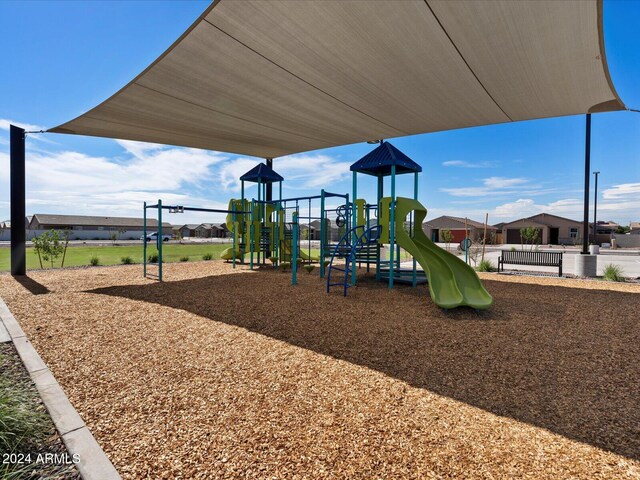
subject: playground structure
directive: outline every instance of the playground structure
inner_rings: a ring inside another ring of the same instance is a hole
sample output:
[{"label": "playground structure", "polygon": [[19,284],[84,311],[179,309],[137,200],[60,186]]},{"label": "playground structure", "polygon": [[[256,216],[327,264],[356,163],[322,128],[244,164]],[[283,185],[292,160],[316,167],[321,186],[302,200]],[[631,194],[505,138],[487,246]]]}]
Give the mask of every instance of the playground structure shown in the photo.
[{"label": "playground structure", "polygon": [[[148,204],[144,201],[143,208],[143,274],[145,278],[150,277],[155,278],[160,281],[163,281],[163,236],[161,233],[162,226],[163,210],[168,210],[169,213],[184,213],[185,211],[215,213],[226,213],[233,217],[246,212],[196,207],[188,207],[177,205],[164,205],[160,198],[156,204]],[[157,261],[149,261],[147,254],[147,210],[155,208],[158,221],[158,226],[159,230],[156,239],[156,245],[158,256]],[[148,266],[157,266],[157,271],[156,275],[149,271]]]},{"label": "playground structure", "polygon": [[[381,141],[378,147],[351,166],[353,182],[352,202],[349,195],[322,191],[317,195],[282,199],[282,177],[266,164],[259,164],[241,177],[241,199],[230,199],[228,210],[183,208],[192,210],[226,213],[226,223],[232,237],[232,244],[220,254],[221,258],[230,262],[248,264],[250,268],[269,266],[274,268],[291,269],[292,284],[296,286],[298,270],[302,264],[319,264],[320,277],[327,277],[326,287],[328,294],[332,286],[341,286],[346,297],[348,288],[356,285],[356,266],[365,266],[368,273],[374,265],[376,280],[387,282],[390,289],[397,283],[408,283],[414,287],[427,282],[433,302],[445,309],[468,306],[479,310],[489,308],[493,301],[470,265],[436,245],[423,233],[422,224],[428,210],[418,201],[418,174],[423,170],[420,166],[388,142]],[[358,198],[358,173],[374,176],[377,180],[377,198],[374,204]],[[413,198],[396,196],[396,176],[413,173]],[[319,221],[320,229],[318,250],[312,250],[311,221]],[[245,195],[245,182],[257,183],[257,198],[248,199]],[[278,183],[278,199],[266,200],[267,185]],[[402,265],[401,248],[413,257],[410,266]],[[338,228],[340,241],[332,241],[330,233],[333,224]],[[384,196],[384,178],[390,176],[390,196]],[[301,233],[301,220],[306,220],[307,237],[303,239]],[[343,203],[337,206],[327,204],[328,199],[338,199]],[[161,280],[161,247],[159,243],[159,279]],[[145,208],[158,208],[160,222],[162,203]],[[306,239],[306,252],[303,244]]]},{"label": "playground structure", "polygon": [[[284,178],[267,165],[259,164],[241,176],[241,199],[230,199],[228,210],[163,205],[161,199],[154,205],[144,204],[144,237],[146,233],[147,208],[157,209],[158,221],[162,225],[162,211],[166,209],[173,214],[188,211],[226,213],[226,224],[232,237],[231,245],[219,255],[223,259],[232,262],[234,269],[238,261],[252,268],[268,266],[267,259],[273,268],[291,269],[293,286],[297,284],[298,269],[303,264],[319,264],[320,278],[326,277],[327,294],[335,286],[341,286],[344,294],[357,283],[356,270],[364,265],[368,273],[374,265],[376,280],[387,282],[390,289],[397,283],[408,283],[414,287],[427,282],[432,301],[444,309],[466,306],[480,310],[491,307],[493,299],[484,288],[473,268],[461,259],[436,245],[425,234],[421,227],[428,211],[418,200],[418,175],[423,168],[388,142],[380,141],[380,145],[351,166],[353,181],[352,202],[349,195],[322,191],[317,195],[282,199],[282,183]],[[358,198],[358,173],[377,177],[377,200],[371,204]],[[396,196],[396,175],[413,174],[413,198]],[[319,250],[312,250],[311,221],[320,221]],[[248,199],[245,195],[245,182],[257,183],[257,198]],[[267,185],[278,182],[278,200],[266,199]],[[158,240],[157,280],[162,281],[162,241]],[[401,248],[413,257],[410,266],[402,266]],[[333,224],[338,228],[340,240],[333,242],[330,233]],[[384,196],[384,178],[390,176],[390,196]],[[148,261],[144,241],[144,276],[153,276],[147,269]],[[300,220],[306,220],[307,239],[302,238]],[[328,199],[339,199],[342,204],[335,206],[326,204]],[[318,215],[313,215],[314,205],[319,200]],[[302,243],[307,240],[306,252]]]}]

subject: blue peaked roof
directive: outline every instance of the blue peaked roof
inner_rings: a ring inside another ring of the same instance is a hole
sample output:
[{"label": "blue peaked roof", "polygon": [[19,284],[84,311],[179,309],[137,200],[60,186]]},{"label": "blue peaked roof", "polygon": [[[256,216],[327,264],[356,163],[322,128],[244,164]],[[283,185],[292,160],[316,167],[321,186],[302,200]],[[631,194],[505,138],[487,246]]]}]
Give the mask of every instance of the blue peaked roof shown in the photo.
[{"label": "blue peaked roof", "polygon": [[277,173],[270,167],[265,164],[260,163],[240,177],[240,181],[245,181],[257,183],[259,182],[265,184],[284,181],[284,178]]},{"label": "blue peaked roof", "polygon": [[355,172],[367,174],[375,176],[386,176],[391,174],[391,169],[392,165],[396,165],[396,174],[413,173],[422,171],[422,167],[407,156],[391,144],[385,141],[372,151],[350,166],[350,170]]}]

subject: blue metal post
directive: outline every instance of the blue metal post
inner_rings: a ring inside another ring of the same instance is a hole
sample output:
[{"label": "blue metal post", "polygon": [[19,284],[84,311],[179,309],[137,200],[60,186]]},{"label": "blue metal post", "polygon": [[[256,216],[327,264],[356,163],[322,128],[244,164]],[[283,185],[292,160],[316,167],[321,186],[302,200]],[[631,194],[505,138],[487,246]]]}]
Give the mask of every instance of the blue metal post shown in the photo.
[{"label": "blue metal post", "polygon": [[389,288],[393,288],[394,272],[394,260],[395,238],[395,184],[396,168],[395,164],[391,166],[391,182],[390,223],[389,230],[390,234],[389,263]]}]

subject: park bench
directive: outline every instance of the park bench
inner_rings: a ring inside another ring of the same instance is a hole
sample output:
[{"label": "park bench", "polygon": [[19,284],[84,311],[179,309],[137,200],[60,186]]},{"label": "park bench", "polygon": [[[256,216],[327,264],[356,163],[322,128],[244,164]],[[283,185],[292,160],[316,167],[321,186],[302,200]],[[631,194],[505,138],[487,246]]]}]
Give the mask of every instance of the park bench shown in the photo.
[{"label": "park bench", "polygon": [[542,266],[559,268],[559,276],[562,277],[562,262],[563,252],[542,252],[538,251],[508,250],[502,250],[501,255],[498,260],[498,271],[504,271],[504,264],[513,265]]}]

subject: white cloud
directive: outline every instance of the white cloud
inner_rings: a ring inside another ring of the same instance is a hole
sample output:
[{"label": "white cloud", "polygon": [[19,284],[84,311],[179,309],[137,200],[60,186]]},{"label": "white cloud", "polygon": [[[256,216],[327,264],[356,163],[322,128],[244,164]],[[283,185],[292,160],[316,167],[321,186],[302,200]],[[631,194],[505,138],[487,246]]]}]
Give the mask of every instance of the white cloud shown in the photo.
[{"label": "white cloud", "polygon": [[[29,214],[37,211],[85,214],[120,215],[141,215],[143,201],[154,201],[160,197],[167,203],[184,204],[223,209],[228,205],[207,200],[207,187],[214,179],[212,168],[226,159],[226,155],[197,149],[170,147],[134,142],[118,142],[125,149],[124,158],[115,159],[88,155],[72,151],[49,152],[31,148],[26,160],[27,182],[27,207]],[[0,182],[7,186],[9,181],[9,154],[0,151]],[[2,189],[2,200],[8,199],[8,189]]]},{"label": "white cloud", "polygon": [[[350,162],[342,162],[332,157],[325,155],[310,155],[300,154],[275,159],[273,163],[273,169],[278,173],[283,176],[289,189],[308,189],[328,187],[337,182],[344,180],[349,175]],[[254,159],[244,158],[238,158],[231,161],[225,162],[218,171],[218,179],[223,189],[230,191],[239,191],[241,187],[239,177],[261,162]],[[250,184],[244,187],[249,188]]]},{"label": "white cloud", "polygon": [[473,168],[490,168],[496,166],[496,162],[489,162],[485,161],[481,162],[470,162],[462,160],[452,160],[450,161],[446,161],[442,163],[443,166],[448,167]]},{"label": "white cloud", "polygon": [[28,131],[35,131],[46,130],[46,127],[14,121],[15,120],[4,119],[0,119],[0,130],[9,130],[10,125],[14,125],[24,129]]},{"label": "white cloud", "polygon": [[625,183],[627,184],[614,185],[614,186],[603,191],[603,199],[615,199],[628,197],[630,196],[638,198],[640,201],[640,183]]},{"label": "white cloud", "polygon": [[[489,177],[482,180],[482,186],[478,187],[468,187],[442,188],[439,190],[457,197],[474,197],[515,194],[521,192],[522,188],[527,188],[529,195],[533,195],[535,190],[540,186],[530,184],[529,180],[524,178]],[[514,187],[518,187],[516,190]]]},{"label": "white cloud", "polygon": [[514,218],[530,216],[537,212],[538,206],[536,206],[534,200],[530,199],[518,199],[517,201],[500,205],[495,208],[493,213],[495,217],[504,218]]}]

